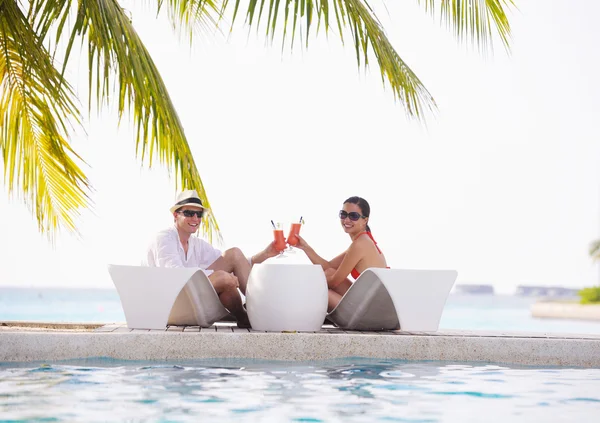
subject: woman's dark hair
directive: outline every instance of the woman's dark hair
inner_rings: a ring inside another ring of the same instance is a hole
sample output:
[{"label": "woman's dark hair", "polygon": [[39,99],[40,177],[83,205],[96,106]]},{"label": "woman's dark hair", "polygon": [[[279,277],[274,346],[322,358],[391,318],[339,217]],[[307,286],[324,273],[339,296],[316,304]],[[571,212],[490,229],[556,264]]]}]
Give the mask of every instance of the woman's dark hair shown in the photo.
[{"label": "woman's dark hair", "polygon": [[[370,207],[368,202],[363,198],[356,196],[354,196],[349,198],[344,201],[344,204],[348,203],[355,204],[361,209],[361,212],[364,217],[369,217],[370,215]],[[371,232],[369,225],[367,223],[366,228],[367,232]]]}]

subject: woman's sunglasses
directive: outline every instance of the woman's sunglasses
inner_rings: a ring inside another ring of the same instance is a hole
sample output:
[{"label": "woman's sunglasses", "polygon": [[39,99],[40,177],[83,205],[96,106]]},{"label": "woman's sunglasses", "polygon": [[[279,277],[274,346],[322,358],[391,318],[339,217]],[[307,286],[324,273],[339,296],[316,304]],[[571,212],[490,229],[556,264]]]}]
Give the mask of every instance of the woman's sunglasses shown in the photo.
[{"label": "woman's sunglasses", "polygon": [[349,212],[349,213],[343,210],[339,210],[339,217],[342,221],[343,220],[347,217],[351,220],[353,221],[357,221],[361,218],[366,218],[367,216],[362,215],[357,212]]},{"label": "woman's sunglasses", "polygon": [[181,213],[186,217],[190,218],[194,216],[195,214],[200,220],[203,216],[204,211],[202,210],[198,211],[194,210],[185,210],[178,212]]}]

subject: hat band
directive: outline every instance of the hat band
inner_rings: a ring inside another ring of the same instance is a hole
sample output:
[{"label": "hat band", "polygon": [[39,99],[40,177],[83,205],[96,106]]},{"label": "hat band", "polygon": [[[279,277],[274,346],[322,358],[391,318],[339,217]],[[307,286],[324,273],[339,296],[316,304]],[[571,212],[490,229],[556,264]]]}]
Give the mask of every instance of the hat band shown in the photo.
[{"label": "hat band", "polygon": [[188,198],[190,199],[185,199],[178,202],[174,205],[176,206],[193,203],[200,205],[202,208],[203,206],[200,200],[196,198]]}]

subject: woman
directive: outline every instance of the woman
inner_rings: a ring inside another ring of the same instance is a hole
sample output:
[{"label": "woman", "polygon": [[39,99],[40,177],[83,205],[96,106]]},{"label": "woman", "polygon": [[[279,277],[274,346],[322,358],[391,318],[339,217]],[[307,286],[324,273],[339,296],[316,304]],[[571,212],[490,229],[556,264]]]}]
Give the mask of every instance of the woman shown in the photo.
[{"label": "woman", "polygon": [[368,224],[370,209],[368,202],[360,197],[350,197],[344,203],[339,213],[342,227],[353,241],[347,250],[330,261],[323,259],[314,251],[302,237],[298,236],[299,241],[296,247],[304,251],[313,264],[318,264],[322,266],[325,272],[329,290],[328,305],[328,311],[334,310],[342,297],[350,287],[352,282],[347,278],[350,274],[355,280],[365,270],[370,267],[381,268],[388,267],[385,258],[372,236]]}]

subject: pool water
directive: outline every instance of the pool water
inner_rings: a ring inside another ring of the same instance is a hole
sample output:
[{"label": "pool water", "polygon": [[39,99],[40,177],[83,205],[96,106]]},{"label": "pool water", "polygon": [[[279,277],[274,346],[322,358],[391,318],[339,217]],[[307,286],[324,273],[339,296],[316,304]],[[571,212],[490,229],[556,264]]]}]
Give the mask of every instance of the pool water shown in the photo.
[{"label": "pool water", "polygon": [[600,369],[546,368],[439,362],[415,362],[353,358],[312,362],[281,362],[250,360],[219,359],[178,362],[133,362],[105,359],[83,360],[44,364],[36,363],[0,363],[0,421],[87,421],[228,422],[232,421],[259,422],[542,422],[598,421],[600,414]]}]

